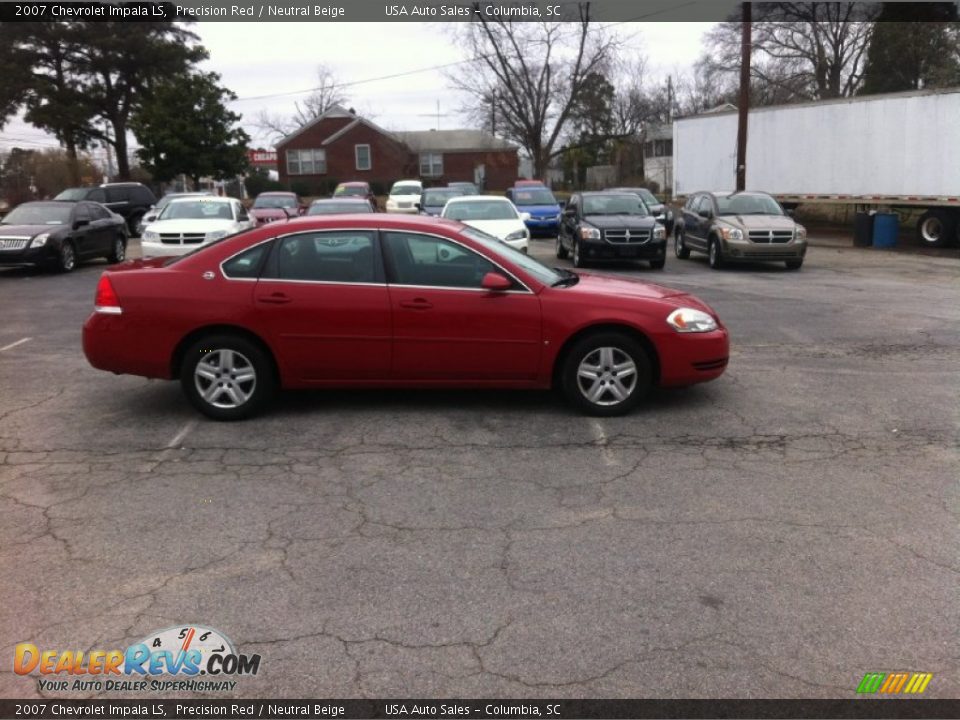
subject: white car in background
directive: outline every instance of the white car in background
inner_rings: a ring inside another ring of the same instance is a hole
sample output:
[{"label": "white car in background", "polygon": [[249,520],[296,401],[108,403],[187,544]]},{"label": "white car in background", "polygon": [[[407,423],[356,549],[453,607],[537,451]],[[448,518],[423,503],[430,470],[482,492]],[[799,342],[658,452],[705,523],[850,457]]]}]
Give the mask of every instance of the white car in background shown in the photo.
[{"label": "white car in background", "polygon": [[214,196],[214,193],[209,191],[199,191],[195,192],[168,193],[153,206],[148,209],[141,219],[138,229],[138,235],[142,235],[143,230],[154,222],[169,202],[176,198],[185,197]]},{"label": "white car in background", "polygon": [[256,222],[237,199],[213,196],[175,198],[171,200],[153,223],[146,227],[141,236],[141,248],[144,257],[182,255],[202,245],[256,226]]},{"label": "white car in background", "polygon": [[529,213],[520,213],[510,200],[500,196],[484,195],[475,195],[450,198],[444,207],[441,217],[457,220],[497,238],[512,247],[525,253],[528,253],[530,233],[524,221],[530,218]]},{"label": "white car in background", "polygon": [[417,214],[418,212],[416,205],[419,201],[423,188],[422,182],[418,180],[401,180],[394,183],[390,190],[385,207],[387,213],[400,213]]}]

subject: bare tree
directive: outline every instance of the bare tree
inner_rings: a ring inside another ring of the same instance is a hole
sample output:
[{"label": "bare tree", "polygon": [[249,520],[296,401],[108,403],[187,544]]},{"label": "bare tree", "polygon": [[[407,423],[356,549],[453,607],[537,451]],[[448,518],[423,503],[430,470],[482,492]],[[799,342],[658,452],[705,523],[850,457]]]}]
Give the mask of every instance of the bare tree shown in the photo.
[{"label": "bare tree", "polygon": [[319,64],[316,71],[317,85],[308,97],[295,103],[293,115],[287,116],[263,110],[257,115],[255,126],[262,131],[278,139],[311,122],[336,105],[345,105],[350,99],[332,68],[324,64]]},{"label": "bare tree", "polygon": [[474,62],[447,76],[452,84],[472,98],[466,111],[478,122],[493,126],[505,137],[518,143],[530,156],[537,176],[542,176],[551,158],[560,153],[556,146],[575,102],[591,76],[604,70],[619,43],[614,37],[591,22],[589,2],[580,2],[574,10],[575,20],[563,23],[531,22],[512,22],[490,18],[481,12],[475,22],[465,23],[459,31],[459,40]]},{"label": "bare tree", "polygon": [[[862,2],[809,2],[805,3],[754,3],[752,80],[751,91],[754,104],[759,105],[852,96],[862,83],[865,54],[869,45],[876,5]],[[718,25],[707,34],[705,51],[698,64],[698,71],[715,83],[726,84],[739,72],[739,48],[740,22],[730,21]]]}]

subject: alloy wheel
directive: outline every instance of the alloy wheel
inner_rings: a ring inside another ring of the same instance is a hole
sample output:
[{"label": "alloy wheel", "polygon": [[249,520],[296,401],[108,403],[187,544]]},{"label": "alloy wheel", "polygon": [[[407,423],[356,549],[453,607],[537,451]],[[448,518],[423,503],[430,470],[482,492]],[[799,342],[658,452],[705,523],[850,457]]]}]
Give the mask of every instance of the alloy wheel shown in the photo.
[{"label": "alloy wheel", "polygon": [[257,374],[253,364],[244,354],[232,349],[219,349],[206,353],[196,366],[194,372],[194,381],[197,392],[204,402],[221,409],[231,409],[238,408],[247,403],[254,394],[257,383]]},{"label": "alloy wheel", "polygon": [[607,346],[594,349],[581,360],[577,370],[577,384],[580,391],[587,400],[596,405],[607,407],[617,405],[629,399],[637,385],[637,367],[632,357],[620,348]]}]

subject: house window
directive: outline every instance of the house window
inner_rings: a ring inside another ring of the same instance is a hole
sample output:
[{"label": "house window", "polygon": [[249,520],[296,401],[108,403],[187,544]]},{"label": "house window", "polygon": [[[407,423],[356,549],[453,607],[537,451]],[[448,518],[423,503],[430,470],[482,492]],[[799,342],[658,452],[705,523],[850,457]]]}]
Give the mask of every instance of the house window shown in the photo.
[{"label": "house window", "polygon": [[427,177],[435,177],[442,176],[443,172],[443,156],[439,153],[420,153],[420,175]]},{"label": "house window", "polygon": [[297,150],[287,150],[286,154],[288,175],[303,175],[326,174],[326,165],[325,150],[319,149],[299,149]]},{"label": "house window", "polygon": [[371,170],[371,163],[370,144],[359,144],[355,146],[355,150],[356,170]]}]

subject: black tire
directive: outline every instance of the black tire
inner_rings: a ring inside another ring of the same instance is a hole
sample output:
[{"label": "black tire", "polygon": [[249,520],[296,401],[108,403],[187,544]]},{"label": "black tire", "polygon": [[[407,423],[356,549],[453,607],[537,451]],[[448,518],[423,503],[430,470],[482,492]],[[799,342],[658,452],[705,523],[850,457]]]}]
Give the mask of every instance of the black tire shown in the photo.
[{"label": "black tire", "polygon": [[708,262],[710,267],[715,270],[722,269],[723,265],[722,249],[719,240],[715,237],[710,239],[708,247]]},{"label": "black tire", "polygon": [[71,272],[76,268],[77,260],[76,249],[71,241],[65,240],[61,243],[56,262],[55,269],[61,273],[67,273]]},{"label": "black tire", "polygon": [[[188,348],[184,356],[180,377],[182,388],[190,402],[202,413],[215,420],[229,421],[245,419],[261,412],[276,392],[276,383],[271,359],[258,345],[243,337],[227,334],[218,334],[199,339]],[[205,399],[203,392],[217,384],[222,388]],[[225,368],[224,353],[230,353],[230,373]],[[202,361],[209,375],[196,372]],[[237,379],[251,375],[252,379],[241,380]]]},{"label": "black tire", "polygon": [[586,264],[580,252],[580,242],[574,237],[572,249],[572,263],[575,268],[583,268]]},{"label": "black tire", "polygon": [[113,263],[118,263],[123,262],[126,258],[126,238],[121,235],[117,235],[114,239],[112,244],[111,251],[107,256],[108,262]]},{"label": "black tire", "polygon": [[785,260],[785,265],[788,270],[794,271],[799,270],[802,266],[804,261],[803,259]]},{"label": "black tire", "polygon": [[139,228],[140,223],[145,213],[133,214],[128,220],[127,223],[130,237],[140,237]]},{"label": "black tire", "polygon": [[682,228],[678,228],[674,236],[674,244],[675,256],[679,259],[688,259],[690,256],[690,250],[686,247],[683,230]]},{"label": "black tire", "polygon": [[[623,415],[632,409],[646,397],[652,385],[651,361],[646,351],[638,341],[623,333],[612,331],[589,335],[577,341],[566,355],[561,372],[562,389],[568,401],[585,414],[604,417]],[[593,381],[580,374],[582,364],[597,367],[597,373],[605,373]],[[617,365],[624,364],[628,358],[633,364],[633,373],[622,370],[619,378],[610,370]],[[610,349],[613,360],[612,365],[604,365],[604,349]],[[594,401],[588,397],[589,390],[596,390],[600,393]],[[628,391],[624,399],[618,399],[616,387],[621,392]],[[608,384],[598,387],[597,382]]]},{"label": "black tire", "polygon": [[665,259],[660,259],[656,260],[650,260],[649,263],[651,269],[658,270],[662,270],[665,266]]},{"label": "black tire", "polygon": [[558,234],[556,241],[556,257],[559,259],[566,259],[568,256],[568,251],[564,246],[561,239]]},{"label": "black tire", "polygon": [[949,210],[937,209],[931,209],[922,214],[917,223],[917,237],[921,244],[927,247],[944,247],[953,241],[956,233],[960,230],[956,215]]}]

